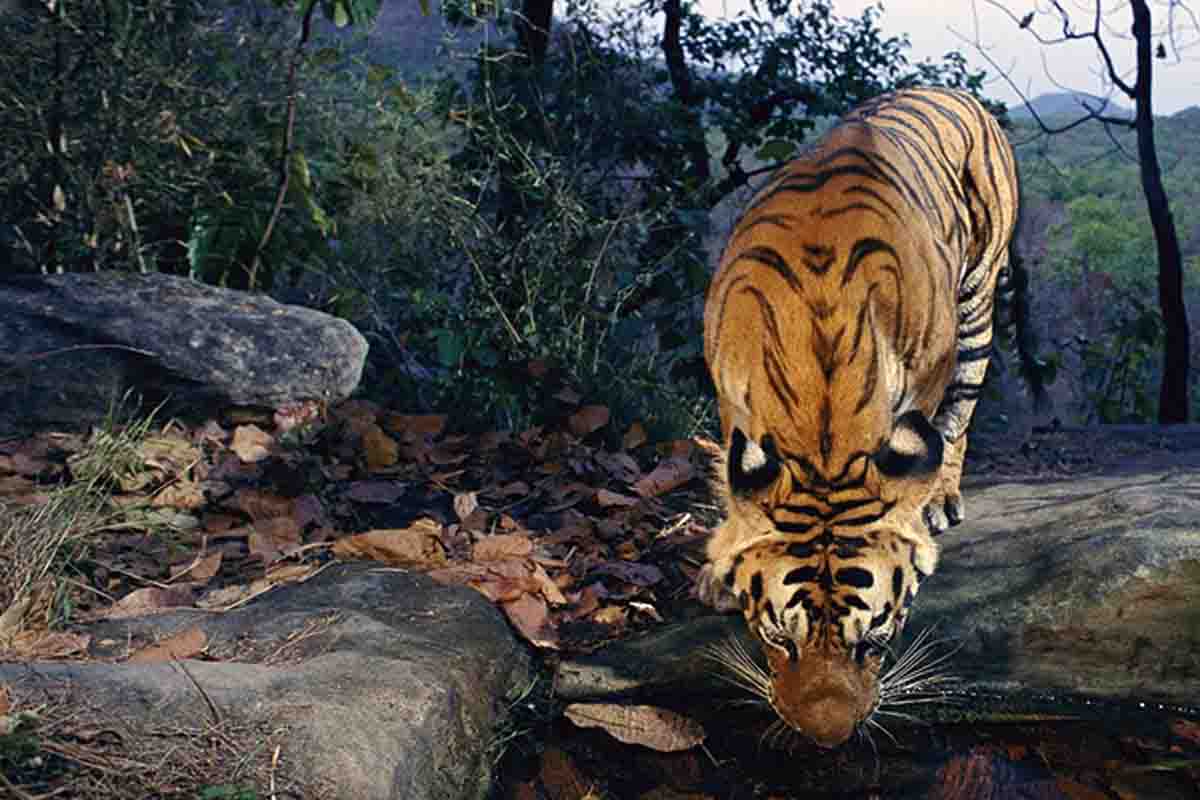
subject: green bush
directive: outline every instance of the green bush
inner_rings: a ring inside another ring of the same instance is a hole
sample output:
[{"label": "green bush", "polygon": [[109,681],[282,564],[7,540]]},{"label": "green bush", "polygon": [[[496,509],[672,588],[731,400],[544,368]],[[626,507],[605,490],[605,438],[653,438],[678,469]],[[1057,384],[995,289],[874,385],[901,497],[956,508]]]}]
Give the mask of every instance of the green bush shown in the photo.
[{"label": "green bush", "polygon": [[1149,423],[1157,418],[1158,397],[1156,392],[1161,366],[1164,331],[1161,315],[1155,304],[1144,299],[1155,296],[1143,285],[1130,291],[1115,291],[1113,304],[1108,311],[1104,332],[1093,340],[1080,333],[1065,344],[1064,348],[1074,353],[1080,364],[1078,383],[1079,410],[1084,422],[1105,424],[1134,422]]}]

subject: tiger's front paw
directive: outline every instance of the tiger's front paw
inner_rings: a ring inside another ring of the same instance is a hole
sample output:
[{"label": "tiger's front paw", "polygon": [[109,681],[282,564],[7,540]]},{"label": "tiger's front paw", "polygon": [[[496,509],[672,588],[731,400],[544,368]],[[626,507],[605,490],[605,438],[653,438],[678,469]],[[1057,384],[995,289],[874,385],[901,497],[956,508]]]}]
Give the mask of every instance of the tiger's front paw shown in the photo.
[{"label": "tiger's front paw", "polygon": [[955,494],[950,496],[936,497],[926,506],[923,512],[923,517],[925,524],[931,535],[937,536],[946,531],[949,527],[960,524],[964,518],[964,507],[961,494]]},{"label": "tiger's front paw", "polygon": [[740,605],[736,596],[725,584],[724,573],[718,573],[711,561],[702,567],[696,579],[695,591],[698,599],[703,603],[721,612],[726,612],[740,609]]}]

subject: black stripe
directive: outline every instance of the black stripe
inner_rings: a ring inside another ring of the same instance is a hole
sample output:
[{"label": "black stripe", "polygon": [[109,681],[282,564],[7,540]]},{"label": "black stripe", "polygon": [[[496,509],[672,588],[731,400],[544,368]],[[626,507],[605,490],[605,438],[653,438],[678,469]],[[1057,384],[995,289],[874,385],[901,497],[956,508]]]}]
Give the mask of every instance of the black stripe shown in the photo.
[{"label": "black stripe", "polygon": [[750,588],[750,595],[756,604],[762,600],[763,592],[763,578],[761,572],[757,572],[751,577]]},{"label": "black stripe", "polygon": [[894,262],[899,263],[899,258],[895,249],[888,243],[874,237],[867,237],[856,241],[851,249],[841,284],[844,288],[852,279],[862,261],[869,256],[881,252],[890,256]]},{"label": "black stripe", "polygon": [[767,246],[759,245],[750,248],[741,252],[735,257],[734,262],[745,260],[756,262],[770,268],[782,277],[793,290],[800,290],[801,286],[799,280],[783,256],[775,249]]},{"label": "black stripe", "polygon": [[819,578],[819,573],[818,568],[811,566],[804,566],[794,568],[787,573],[783,580],[783,585],[790,585],[798,583],[804,583],[817,582]]},{"label": "black stripe", "polygon": [[842,600],[846,605],[860,610],[867,611],[871,610],[869,604],[857,595],[848,595],[842,598]]},{"label": "black stripe", "polygon": [[859,567],[845,567],[838,570],[834,576],[837,583],[847,585],[855,588],[862,589],[871,588],[874,583],[874,576],[869,570]]},{"label": "black stripe", "polygon": [[985,360],[989,358],[991,354],[993,345],[989,342],[988,344],[972,348],[960,349],[957,354],[957,359],[960,364],[974,361]]},{"label": "black stripe", "polygon": [[883,626],[889,620],[893,605],[889,602],[884,605],[883,610],[877,615],[872,617],[868,625],[868,631],[873,631]]},{"label": "black stripe", "polygon": [[785,552],[788,556],[799,559],[808,559],[816,556],[818,551],[816,546],[811,542],[792,542],[787,547]]}]

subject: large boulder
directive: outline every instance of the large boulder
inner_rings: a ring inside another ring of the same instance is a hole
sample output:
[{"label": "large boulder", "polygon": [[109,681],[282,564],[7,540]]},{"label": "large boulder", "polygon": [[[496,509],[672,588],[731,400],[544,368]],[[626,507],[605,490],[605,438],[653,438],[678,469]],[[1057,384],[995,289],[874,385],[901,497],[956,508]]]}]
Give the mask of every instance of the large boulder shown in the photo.
[{"label": "large boulder", "polygon": [[181,277],[111,273],[0,278],[0,432],[50,425],[79,428],[98,420],[130,390],[148,404],[168,399],[167,412],[180,414],[232,404],[274,408],[292,401],[319,400],[335,402],[347,397],[358,384],[368,348],[365,338],[348,322],[314,310],[277,303],[268,297],[208,286]]},{"label": "large boulder", "polygon": [[[69,705],[88,730],[111,731],[127,740],[131,752],[194,730],[200,736],[245,737],[232,748],[250,760],[272,760],[276,743],[280,749],[271,768],[272,780],[290,796],[343,800],[465,800],[487,796],[495,753],[489,749],[501,736],[507,696],[516,694],[530,682],[531,659],[494,605],[472,589],[442,586],[425,576],[361,565],[334,565],[304,583],[281,587],[241,608],[221,614],[193,609],[88,626],[96,662],[0,664],[0,686],[7,685],[17,708]],[[110,663],[147,643],[198,632],[203,631],[205,660]],[[255,796],[268,796],[263,785]]]}]

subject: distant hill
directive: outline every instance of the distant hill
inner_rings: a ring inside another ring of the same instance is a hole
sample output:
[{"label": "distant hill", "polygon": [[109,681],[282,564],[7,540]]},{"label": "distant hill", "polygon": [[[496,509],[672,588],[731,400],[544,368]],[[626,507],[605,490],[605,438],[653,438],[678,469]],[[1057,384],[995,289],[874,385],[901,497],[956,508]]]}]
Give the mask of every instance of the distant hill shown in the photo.
[{"label": "distant hill", "polygon": [[1173,121],[1193,123],[1200,123],[1200,105],[1192,105],[1175,113],[1169,117]]},{"label": "distant hill", "polygon": [[[1104,98],[1086,93],[1074,92],[1061,92],[1038,95],[1030,104],[1042,118],[1053,116],[1059,117],[1063,116],[1076,117],[1084,116],[1087,112],[1083,104],[1095,108],[1104,103]],[[1103,111],[1104,115],[1132,117],[1134,112],[1111,97]],[[1025,104],[1014,104],[1009,107],[1008,113],[1011,119],[1031,119],[1033,115]]]}]

